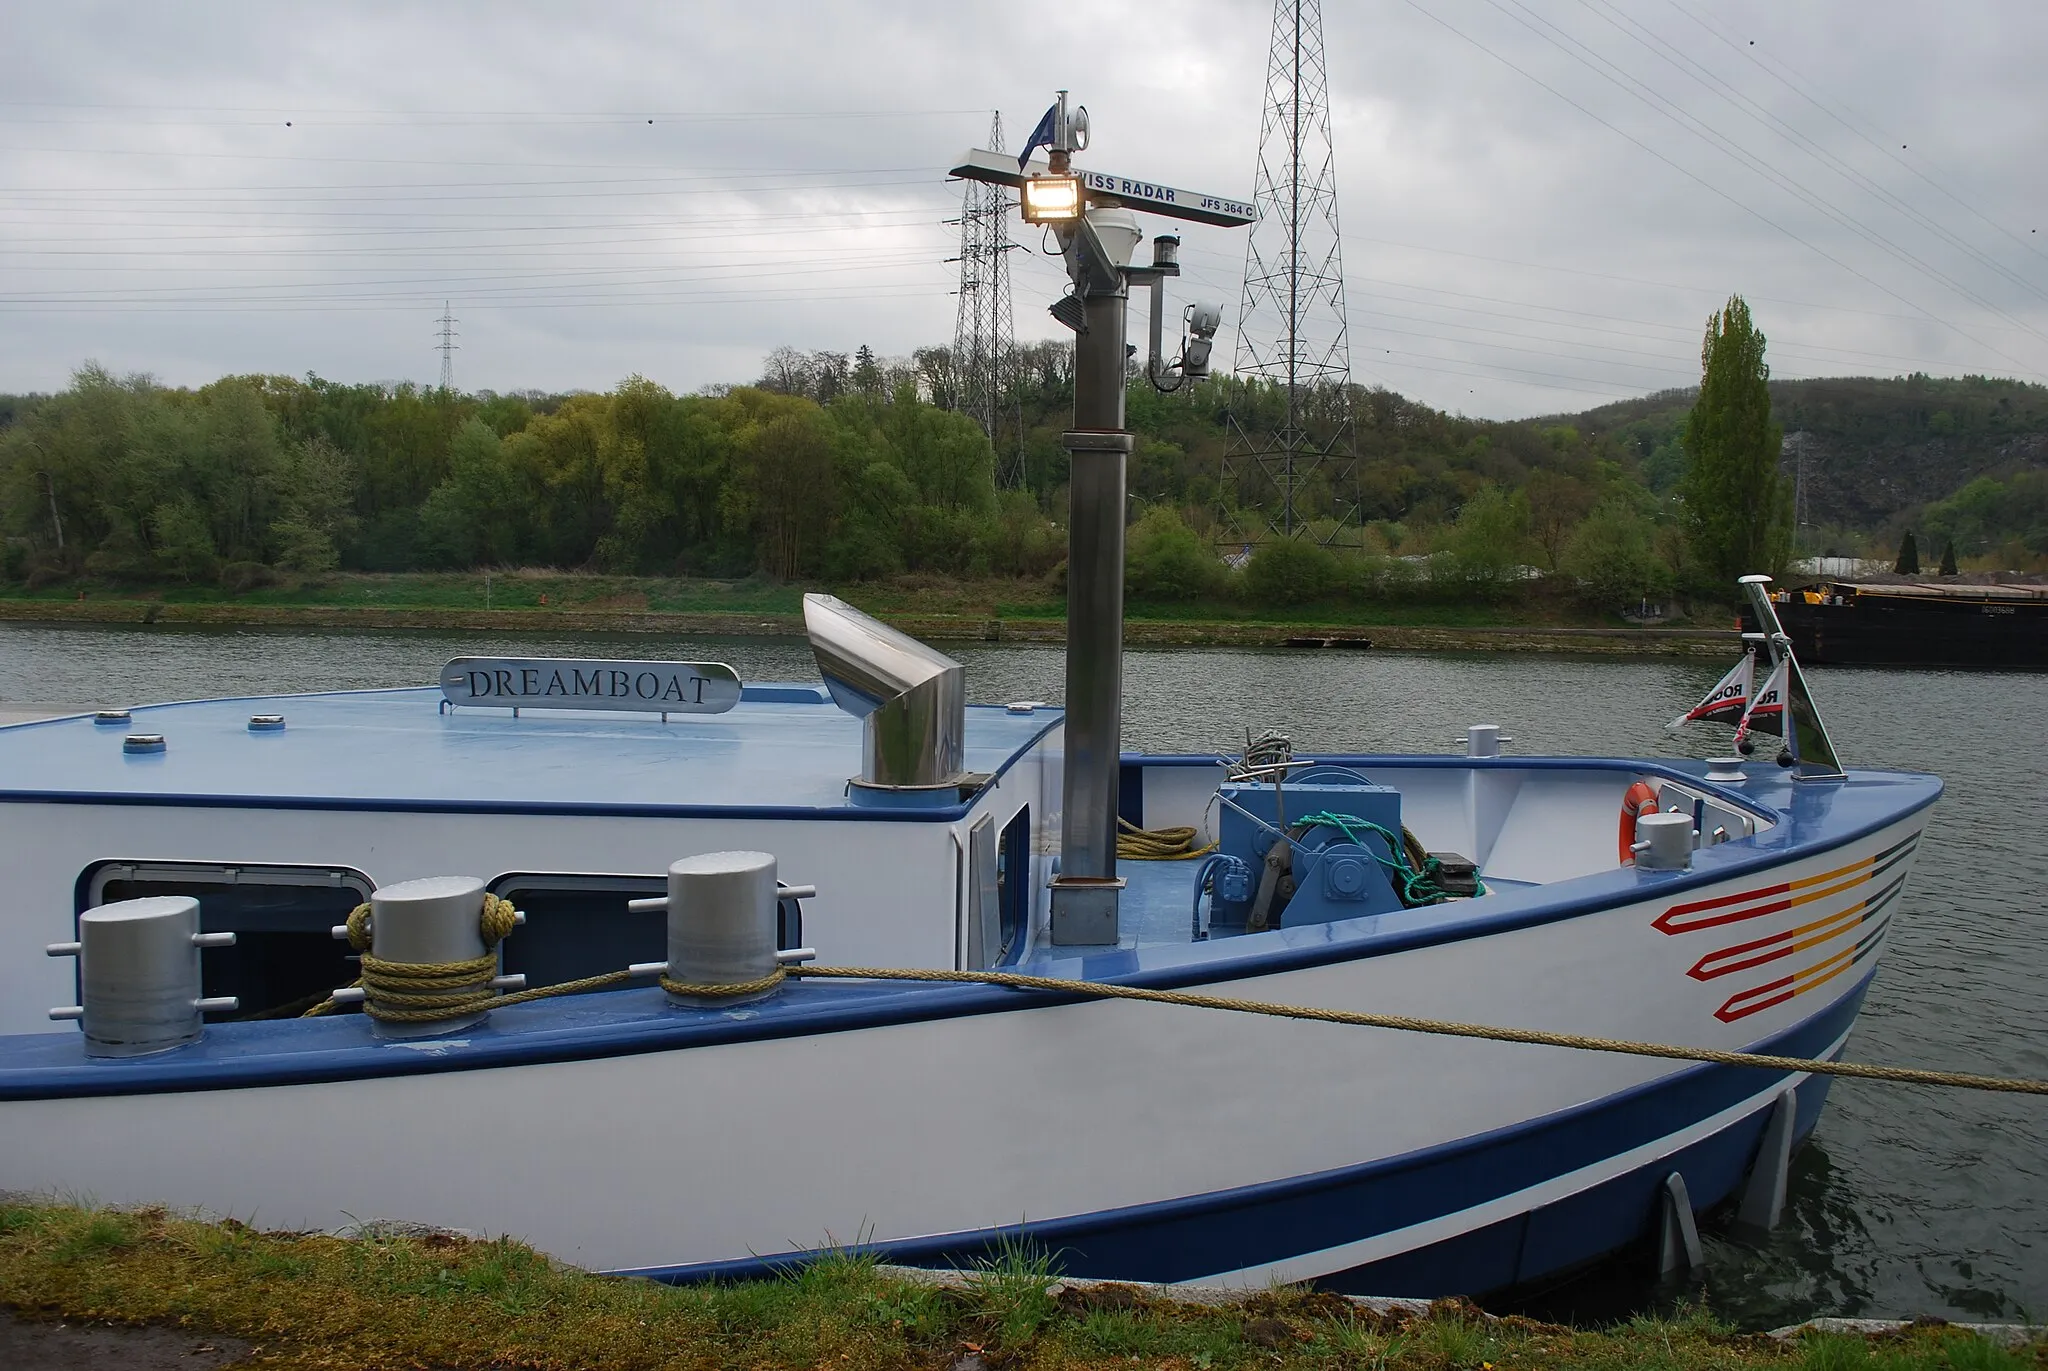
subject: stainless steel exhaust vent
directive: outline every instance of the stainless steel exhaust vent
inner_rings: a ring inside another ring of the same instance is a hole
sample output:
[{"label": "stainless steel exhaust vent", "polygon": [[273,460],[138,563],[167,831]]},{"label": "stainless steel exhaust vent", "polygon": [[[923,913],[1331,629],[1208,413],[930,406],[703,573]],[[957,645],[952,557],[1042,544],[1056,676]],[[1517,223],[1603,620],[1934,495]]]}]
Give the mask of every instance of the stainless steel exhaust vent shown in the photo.
[{"label": "stainless steel exhaust vent", "polygon": [[936,788],[961,783],[964,753],[964,669],[961,664],[830,595],[811,593],[804,596],[805,625],[821,674],[836,704],[864,721],[863,764],[858,784],[881,787]]}]

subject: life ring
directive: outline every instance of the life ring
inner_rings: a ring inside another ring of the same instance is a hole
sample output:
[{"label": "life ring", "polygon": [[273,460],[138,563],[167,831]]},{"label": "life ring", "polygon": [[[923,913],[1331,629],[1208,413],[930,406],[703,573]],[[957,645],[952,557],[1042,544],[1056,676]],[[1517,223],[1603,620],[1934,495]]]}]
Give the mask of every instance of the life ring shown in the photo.
[{"label": "life ring", "polygon": [[1633,846],[1636,841],[1636,827],[1639,814],[1657,812],[1657,794],[1647,782],[1639,780],[1630,786],[1621,803],[1618,834],[1618,857],[1620,865],[1632,865],[1635,859]]}]

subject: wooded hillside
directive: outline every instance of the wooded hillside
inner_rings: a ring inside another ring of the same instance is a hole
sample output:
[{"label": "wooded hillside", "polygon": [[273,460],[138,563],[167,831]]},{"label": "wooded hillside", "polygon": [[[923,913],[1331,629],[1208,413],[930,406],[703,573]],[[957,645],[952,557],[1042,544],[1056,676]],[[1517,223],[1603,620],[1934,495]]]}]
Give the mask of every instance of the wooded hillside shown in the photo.
[{"label": "wooded hillside", "polygon": [[[1917,524],[1924,507],[1953,495],[1983,477],[1998,483],[2026,471],[2048,468],[2048,387],[1978,375],[1953,380],[1917,374],[1896,378],[1849,377],[1770,382],[1774,416],[1785,432],[1787,473],[1803,473],[1801,511],[1807,550],[1819,551],[1822,543],[1857,545],[1871,535],[1879,545],[1895,547],[1904,528]],[[1646,479],[1660,493],[1677,485],[1681,460],[1678,438],[1696,392],[1685,388],[1618,403],[1558,420],[1620,441],[1641,459]]]},{"label": "wooded hillside", "polygon": [[[638,376],[603,394],[471,394],[271,376],[231,377],[192,391],[87,367],[54,396],[0,397],[0,572],[15,579],[257,583],[276,573],[546,565],[623,573],[863,580],[910,571],[948,575],[1057,576],[1068,460],[1058,441],[1073,400],[1070,350],[1039,343],[1027,349],[995,443],[952,407],[951,356],[937,347],[904,359],[778,349],[754,384],[681,396]],[[1327,462],[1302,485],[1296,509],[1310,536],[1233,577],[1218,558],[1274,511],[1275,490],[1254,461],[1225,457],[1277,423],[1284,400],[1274,388],[1222,378],[1169,397],[1138,381],[1131,390],[1134,593],[1184,600],[1237,592],[1280,603],[1334,596],[1500,597],[1535,568],[1612,605],[1698,581],[1675,513],[1690,392],[1668,392],[1571,416],[1497,423],[1441,413],[1382,389],[1350,392],[1355,481]],[[1911,523],[1930,549],[1953,536],[1962,556],[2029,564],[2048,557],[2048,388],[2003,380],[1910,378],[1771,382],[1773,417],[1785,430],[1788,471],[1803,465],[1801,551],[1878,552]],[[1320,393],[1304,414],[1315,442],[1342,437],[1343,397]]]}]

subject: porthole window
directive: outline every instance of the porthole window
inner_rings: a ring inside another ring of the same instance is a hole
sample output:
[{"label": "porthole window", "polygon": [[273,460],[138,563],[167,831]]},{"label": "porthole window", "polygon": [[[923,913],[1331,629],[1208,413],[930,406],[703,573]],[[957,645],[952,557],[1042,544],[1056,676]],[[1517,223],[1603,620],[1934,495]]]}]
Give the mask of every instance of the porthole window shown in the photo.
[{"label": "porthole window", "polygon": [[184,895],[198,899],[202,931],[236,933],[234,946],[209,949],[202,960],[203,994],[239,998],[240,1009],[224,1017],[243,1020],[296,1017],[357,977],[349,946],[330,934],[357,905],[367,900],[375,884],[366,874],[350,868],[249,864],[241,865],[155,861],[107,861],[88,868],[78,882],[78,911],[108,903],[151,896]]},{"label": "porthole window", "polygon": [[[525,913],[527,921],[501,944],[504,973],[525,975],[528,988],[540,988],[667,958],[666,911],[634,911],[627,907],[630,900],[666,895],[666,875],[619,875],[511,873],[491,881],[489,889]],[[791,948],[803,945],[800,902],[789,898],[778,905],[778,947]],[[645,986],[651,982],[641,980],[611,989]]]}]

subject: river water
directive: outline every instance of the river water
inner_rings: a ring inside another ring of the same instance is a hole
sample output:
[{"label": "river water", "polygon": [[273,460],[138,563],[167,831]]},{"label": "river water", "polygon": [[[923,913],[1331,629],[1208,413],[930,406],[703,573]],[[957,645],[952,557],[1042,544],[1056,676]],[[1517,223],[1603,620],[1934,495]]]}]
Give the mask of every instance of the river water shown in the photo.
[{"label": "river water", "polygon": [[[1949,784],[1927,830],[1889,949],[1848,1051],[1857,1060],[2048,1078],[2048,840],[2048,675],[1817,669],[1810,676],[1847,763],[1935,771]],[[2004,1320],[2048,1317],[2048,1100],[1838,1081],[1816,1136],[1795,1162],[1786,1222],[1761,1244],[1709,1236],[1706,1296],[1717,1312],[1746,1326],[1767,1327],[1821,1314]],[[1702,660],[1176,649],[1133,652],[1126,661],[1125,745],[1160,751],[1228,750],[1268,727],[1286,731],[1303,750],[1450,751],[1467,722],[1500,722],[1517,753],[1703,754],[1726,747],[1726,730],[1696,729],[1674,740],[1662,726],[1705,692],[1726,664]],[[106,706],[206,696],[432,683],[453,655],[604,656],[724,660],[748,680],[817,678],[806,644],[797,639],[490,635],[429,632],[333,633],[0,625],[0,701]],[[972,700],[1061,699],[1063,653],[1052,646],[948,645],[965,666]],[[1612,1286],[1582,1299],[1614,1308]],[[1624,1289],[1622,1305],[1650,1297]]]}]

